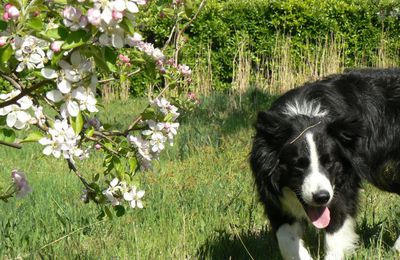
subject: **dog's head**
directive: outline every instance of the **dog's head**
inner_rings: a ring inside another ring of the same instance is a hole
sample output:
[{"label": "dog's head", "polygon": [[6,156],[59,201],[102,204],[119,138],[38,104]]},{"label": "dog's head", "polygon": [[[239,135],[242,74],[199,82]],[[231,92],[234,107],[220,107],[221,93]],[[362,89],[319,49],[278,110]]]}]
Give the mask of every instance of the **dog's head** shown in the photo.
[{"label": "dog's head", "polygon": [[260,193],[266,191],[270,194],[281,195],[282,188],[287,187],[294,193],[303,206],[306,213],[316,227],[323,228],[329,224],[329,206],[338,190],[343,186],[346,181],[347,175],[351,173],[351,155],[356,151],[359,141],[363,134],[363,126],[361,121],[354,117],[341,118],[331,121],[321,121],[317,118],[311,118],[303,116],[288,118],[273,112],[260,112],[256,124],[256,134],[251,155],[251,164]]}]

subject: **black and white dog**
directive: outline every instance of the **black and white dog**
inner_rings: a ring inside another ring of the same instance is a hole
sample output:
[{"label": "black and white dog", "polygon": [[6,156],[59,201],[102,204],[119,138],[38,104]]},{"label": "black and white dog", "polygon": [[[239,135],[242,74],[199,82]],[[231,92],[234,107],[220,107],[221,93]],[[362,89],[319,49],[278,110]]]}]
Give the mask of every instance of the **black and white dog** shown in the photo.
[{"label": "black and white dog", "polygon": [[[365,69],[331,76],[290,91],[279,98],[267,112],[259,112],[255,126],[256,132],[250,157],[250,162],[260,198],[263,203],[284,259],[312,259],[303,243],[302,236],[305,221],[310,221],[315,227],[326,231],[325,240],[326,254],[325,259],[343,259],[346,253],[352,251],[356,246],[358,237],[354,230],[358,196],[361,181],[366,180],[385,191],[400,194],[400,70],[392,69],[379,70]],[[400,252],[400,236],[395,243],[394,249]]]}]

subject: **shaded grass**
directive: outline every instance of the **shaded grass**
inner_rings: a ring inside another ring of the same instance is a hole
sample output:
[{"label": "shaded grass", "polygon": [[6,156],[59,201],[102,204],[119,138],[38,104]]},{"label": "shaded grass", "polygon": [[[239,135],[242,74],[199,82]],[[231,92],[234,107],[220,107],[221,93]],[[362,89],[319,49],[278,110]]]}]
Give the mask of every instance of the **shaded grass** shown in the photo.
[{"label": "shaded grass", "polygon": [[[256,200],[253,182],[247,162],[251,144],[252,126],[257,111],[268,107],[274,97],[255,91],[250,91],[241,97],[219,94],[204,99],[197,110],[184,116],[179,135],[174,146],[168,149],[152,172],[140,174],[141,186],[146,189],[145,210],[131,210],[124,218],[99,222],[95,219],[99,212],[94,204],[85,205],[79,200],[82,189],[78,179],[68,170],[64,162],[40,156],[40,146],[28,145],[21,151],[0,147],[1,179],[7,178],[15,166],[26,172],[34,190],[28,197],[0,204],[0,255],[4,258],[13,258],[20,256],[30,259],[43,258],[69,259],[73,258],[96,259],[122,258],[127,259],[249,259],[280,259],[276,243],[266,224],[261,205]],[[400,232],[398,222],[400,210],[400,202],[397,197],[379,192],[367,185],[361,197],[361,206],[358,222],[358,230],[361,237],[361,248],[349,259],[395,259],[395,255],[389,249]],[[133,113],[145,104],[136,100],[106,105],[109,113],[101,112],[102,121],[124,125],[134,117]],[[310,229],[307,233],[306,241],[314,255],[322,254],[323,236]],[[89,161],[79,163],[81,171],[88,175],[101,169],[101,155],[95,154]]]}]

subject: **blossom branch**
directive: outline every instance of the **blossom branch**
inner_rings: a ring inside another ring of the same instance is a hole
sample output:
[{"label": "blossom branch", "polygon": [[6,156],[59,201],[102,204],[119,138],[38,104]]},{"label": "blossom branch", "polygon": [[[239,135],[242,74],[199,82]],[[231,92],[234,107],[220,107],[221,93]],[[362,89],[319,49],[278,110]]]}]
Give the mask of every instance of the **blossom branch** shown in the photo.
[{"label": "blossom branch", "polygon": [[77,169],[77,168],[74,163],[69,157],[67,160],[66,158],[68,165],[69,169],[73,171],[75,174],[81,181],[84,184],[85,188],[92,192],[96,192],[95,191],[89,184],[86,180],[80,173]]},{"label": "blossom branch", "polygon": [[20,93],[14,97],[8,100],[1,103],[0,104],[0,108],[1,108],[14,104],[21,98],[44,86],[45,85],[51,83],[51,81],[49,80],[44,80],[33,86],[29,88],[26,88],[22,89]]},{"label": "blossom branch", "polygon": [[18,143],[11,143],[5,142],[0,140],[0,145],[3,145],[18,149],[21,149],[22,147],[22,145]]}]

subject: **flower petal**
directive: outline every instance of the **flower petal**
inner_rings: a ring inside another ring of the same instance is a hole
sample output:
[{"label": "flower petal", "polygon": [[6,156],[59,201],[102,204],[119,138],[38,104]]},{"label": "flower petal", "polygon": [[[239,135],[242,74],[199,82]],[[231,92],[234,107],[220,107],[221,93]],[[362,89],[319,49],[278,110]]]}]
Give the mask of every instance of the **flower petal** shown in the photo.
[{"label": "flower petal", "polygon": [[67,110],[70,116],[71,115],[72,117],[76,117],[78,114],[80,110],[78,103],[74,101],[67,101],[66,104],[67,106]]},{"label": "flower petal", "polygon": [[63,97],[62,93],[58,90],[54,90],[50,91],[46,93],[46,97],[53,102],[57,103],[58,102],[62,100],[63,98]]},{"label": "flower petal", "polygon": [[17,120],[17,114],[14,112],[12,112],[8,114],[7,117],[6,122],[8,127],[12,128],[15,124]]},{"label": "flower petal", "polygon": [[68,80],[64,79],[63,79],[59,82],[58,82],[57,86],[60,91],[65,94],[70,93],[71,89],[71,84]]},{"label": "flower petal", "polygon": [[44,68],[41,70],[41,74],[44,78],[49,79],[54,79],[58,77],[57,72],[55,70],[48,68]]}]

